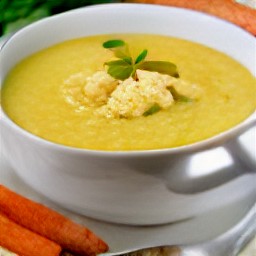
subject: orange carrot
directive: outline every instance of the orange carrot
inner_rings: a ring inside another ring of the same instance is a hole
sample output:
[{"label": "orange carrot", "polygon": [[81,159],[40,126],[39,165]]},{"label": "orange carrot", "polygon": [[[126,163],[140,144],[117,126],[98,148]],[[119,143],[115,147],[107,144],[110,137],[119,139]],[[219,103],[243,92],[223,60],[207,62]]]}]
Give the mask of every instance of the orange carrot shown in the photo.
[{"label": "orange carrot", "polygon": [[4,215],[0,213],[0,246],[1,246],[9,250],[22,256],[59,256],[61,252],[61,247],[57,244],[31,231],[26,229],[12,221]]},{"label": "orange carrot", "polygon": [[40,204],[30,200],[10,190],[4,186],[0,184],[0,212],[1,212],[14,221],[22,226],[47,238],[61,245],[63,248],[82,256],[94,255],[98,253],[102,253],[108,250],[108,245],[88,229],[75,223],[62,215]]},{"label": "orange carrot", "polygon": [[256,36],[256,10],[241,4],[236,3],[235,0],[137,0],[133,1],[126,1],[128,2],[151,3],[155,4],[168,5],[176,7],[186,8],[203,12],[210,14],[229,21],[243,28],[252,34]]}]

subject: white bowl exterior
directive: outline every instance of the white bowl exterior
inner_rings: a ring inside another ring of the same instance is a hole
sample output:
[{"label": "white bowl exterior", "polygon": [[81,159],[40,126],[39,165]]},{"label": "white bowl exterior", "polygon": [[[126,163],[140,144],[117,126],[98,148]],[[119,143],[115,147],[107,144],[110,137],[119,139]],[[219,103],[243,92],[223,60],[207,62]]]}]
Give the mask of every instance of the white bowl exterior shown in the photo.
[{"label": "white bowl exterior", "polygon": [[[1,125],[2,140],[1,142],[3,151],[20,176],[34,188],[46,196],[67,208],[92,217],[113,222],[132,224],[157,224],[175,221],[191,217],[232,202],[236,198],[242,198],[249,194],[256,193],[253,179],[249,180],[247,188],[240,191],[223,195],[222,187],[195,195],[177,195],[168,190],[163,179],[149,174],[151,172],[168,169],[172,163],[172,159],[180,157],[179,152],[152,152],[148,154],[140,153],[127,154],[123,153],[99,152],[73,149],[57,145],[41,140],[18,127],[7,118]],[[2,81],[10,69],[19,61],[30,54],[51,45],[68,39],[97,34],[118,33],[150,33],[174,36],[198,42],[209,46],[226,53],[239,61],[253,73],[255,69],[255,59],[252,53],[256,48],[255,40],[248,33],[233,25],[209,16],[186,10],[147,5],[105,5],[89,7],[80,9],[46,19],[31,25],[17,33],[6,44],[1,52],[0,74]],[[149,171],[144,172],[148,167]],[[221,195],[222,200],[218,200]]]},{"label": "white bowl exterior", "polygon": [[[66,148],[55,148],[55,146],[36,139],[22,130],[18,132],[9,121],[2,123],[1,132],[4,136],[1,142],[1,149],[19,176],[34,189],[58,204],[66,208],[89,217],[111,222],[133,225],[153,225],[174,222],[197,216],[206,212],[247,200],[254,200],[256,196],[255,182],[256,178],[255,174],[247,174],[229,183],[198,194],[177,194],[170,191],[160,170],[164,167],[168,170],[173,158],[179,158],[175,155],[166,162],[166,155],[161,157],[156,155],[151,157],[142,155],[137,157],[120,154],[106,154],[78,151]],[[140,171],[139,165],[146,165],[150,167],[148,172]],[[246,185],[241,188],[241,184]]]}]

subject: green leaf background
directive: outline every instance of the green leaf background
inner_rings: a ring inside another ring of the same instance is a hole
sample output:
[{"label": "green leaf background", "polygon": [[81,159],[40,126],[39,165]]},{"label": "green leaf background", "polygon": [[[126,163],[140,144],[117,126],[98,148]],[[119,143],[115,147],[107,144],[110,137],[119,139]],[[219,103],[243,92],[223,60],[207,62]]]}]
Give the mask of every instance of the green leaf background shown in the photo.
[{"label": "green leaf background", "polygon": [[0,36],[14,32],[20,28],[42,18],[76,8],[94,4],[98,4],[116,2],[120,1],[110,0],[0,0]]}]

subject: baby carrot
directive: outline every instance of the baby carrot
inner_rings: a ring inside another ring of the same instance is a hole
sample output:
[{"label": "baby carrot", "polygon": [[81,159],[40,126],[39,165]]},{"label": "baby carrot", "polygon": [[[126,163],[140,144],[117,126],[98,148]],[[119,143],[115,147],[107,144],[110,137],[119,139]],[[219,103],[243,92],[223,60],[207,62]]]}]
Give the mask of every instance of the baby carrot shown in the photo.
[{"label": "baby carrot", "polygon": [[127,1],[130,2],[151,3],[155,4],[168,5],[178,7],[191,9],[207,13],[229,21],[243,28],[252,34],[256,36],[256,10],[246,6],[236,3],[235,0],[136,0],[134,1]]},{"label": "baby carrot", "polygon": [[61,252],[61,247],[56,243],[31,231],[26,229],[12,221],[4,215],[0,213],[0,246],[1,246],[15,253],[19,254],[19,256],[59,256]]},{"label": "baby carrot", "polygon": [[22,226],[47,238],[61,245],[65,249],[82,256],[94,255],[98,253],[102,253],[108,250],[108,245],[99,238],[87,228],[76,223],[55,211],[50,209],[43,205],[28,199],[10,190],[4,186],[0,184],[0,212],[1,212],[14,221]]}]

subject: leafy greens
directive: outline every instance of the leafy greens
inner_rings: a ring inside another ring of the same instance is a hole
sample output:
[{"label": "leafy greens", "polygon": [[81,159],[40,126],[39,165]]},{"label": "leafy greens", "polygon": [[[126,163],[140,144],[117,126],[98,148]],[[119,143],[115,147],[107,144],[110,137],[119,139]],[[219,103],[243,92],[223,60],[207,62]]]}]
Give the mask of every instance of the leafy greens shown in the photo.
[{"label": "leafy greens", "polygon": [[103,47],[110,50],[114,53],[114,56],[120,60],[109,61],[104,64],[108,66],[108,74],[115,78],[120,80],[124,80],[130,77],[136,78],[136,70],[139,69],[158,72],[160,73],[169,75],[175,77],[179,77],[176,65],[170,62],[166,61],[145,61],[146,57],[148,53],[148,50],[144,49],[137,57],[135,60],[133,60],[129,51],[128,45],[122,40],[117,39],[115,40],[110,40],[103,43]]}]

